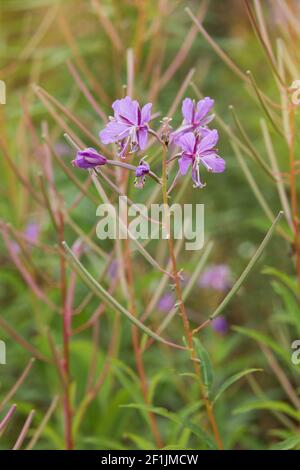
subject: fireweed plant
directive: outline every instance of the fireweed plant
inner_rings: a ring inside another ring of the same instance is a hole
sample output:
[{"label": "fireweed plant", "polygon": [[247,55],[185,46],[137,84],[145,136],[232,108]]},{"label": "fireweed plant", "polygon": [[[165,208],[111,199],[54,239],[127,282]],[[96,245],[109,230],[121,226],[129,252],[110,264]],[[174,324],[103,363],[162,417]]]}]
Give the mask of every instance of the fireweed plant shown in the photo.
[{"label": "fireweed plant", "polygon": [[[182,104],[182,125],[173,132],[169,117],[162,118],[162,127],[156,131],[150,126],[152,103],[148,103],[141,108],[138,102],[127,97],[117,100],[113,104],[114,116],[109,118],[109,122],[99,134],[100,139],[104,145],[118,143],[118,161],[110,160],[104,155],[99,153],[94,148],[78,149],[76,158],[72,162],[75,167],[90,171],[97,186],[101,177],[96,169],[111,165],[121,167],[124,171],[135,171],[135,186],[143,189],[147,175],[161,185],[162,197],[165,208],[168,204],[170,194],[176,187],[178,180],[178,175],[186,176],[190,169],[194,188],[203,189],[205,185],[200,178],[200,164],[209,172],[216,173],[223,173],[225,169],[225,161],[217,153],[218,132],[214,129],[209,129],[208,124],[215,118],[211,112],[215,101],[207,97],[196,102],[189,98],[185,98]],[[170,231],[168,238],[171,268],[169,275],[177,295],[177,305],[182,319],[186,349],[190,355],[199,387],[200,398],[205,407],[208,418],[217,448],[223,449],[222,440],[214,414],[212,400],[210,395],[211,375],[206,357],[206,353],[198,339],[193,337],[198,330],[192,330],[184,304],[182,288],[182,275],[178,269],[173,239]],[[149,148],[148,141],[149,136],[154,136],[153,145],[157,142],[161,148],[159,155],[161,160],[161,177],[150,170],[150,165],[145,161],[146,157],[140,153]],[[162,447],[162,442],[157,425],[151,411],[149,417],[154,438],[158,446]],[[70,250],[66,244],[64,245],[74,264],[84,276],[92,279]],[[140,377],[143,382],[145,373],[140,353],[140,346],[135,346]],[[157,340],[157,336],[147,329],[135,318],[128,312],[126,316],[151,337]],[[173,181],[168,182],[169,165],[173,164],[177,159],[178,171]],[[121,160],[135,159],[137,153],[138,165],[134,166]],[[234,287],[237,289],[249,270],[250,265]],[[278,220],[277,219],[263,243],[267,242]],[[148,400],[146,383],[143,390],[146,405]],[[261,246],[253,260],[253,264],[260,254]],[[132,268],[130,262],[128,277],[132,277]],[[181,346],[168,343],[172,347],[177,348]]]},{"label": "fireweed plant", "polygon": [[[282,388],[282,398],[273,401],[261,388],[256,379],[258,368],[240,366],[239,371],[217,382],[214,378],[212,361],[203,343],[204,331],[210,324],[220,341],[228,332],[227,307],[253,269],[275,231],[292,247],[293,259],[300,260],[297,208],[295,145],[295,108],[290,101],[286,75],[298,70],[297,54],[283,54],[284,43],[280,42],[277,60],[273,53],[259,2],[254,1],[255,15],[249,2],[245,2],[250,19],[265,51],[279,89],[281,104],[275,103],[260,90],[251,74],[244,74],[206,32],[202,23],[207,4],[203,2],[196,15],[187,9],[193,24],[178,53],[167,68],[163,70],[161,22],[168,17],[169,9],[162,8],[145,65],[141,60],[142,45],[148,40],[143,25],[143,14],[139,16],[134,48],[126,51],[127,67],[126,92],[122,95],[118,81],[124,50],[117,28],[103,13],[100,2],[92,0],[97,16],[113,46],[117,80],[113,96],[125,96],[113,102],[113,116],[108,119],[101,105],[109,107],[112,100],[86,64],[86,58],[80,53],[65,14],[60,16],[60,29],[74,55],[75,64],[69,60],[68,69],[77,88],[103,125],[98,138],[72,109],[74,96],[64,105],[40,86],[34,86],[33,92],[56,125],[52,127],[44,119],[39,130],[30,113],[31,93],[22,100],[21,139],[7,139],[5,133],[0,138],[10,202],[10,212],[17,214],[29,204],[35,208],[35,217],[22,222],[22,230],[5,221],[11,219],[8,212],[0,226],[6,252],[28,288],[21,298],[22,335],[10,319],[0,318],[0,328],[23,351],[32,357],[0,403],[0,434],[13,448],[125,448],[191,448],[212,449],[236,446],[236,439],[229,443],[226,435],[233,426],[227,414],[223,420],[217,407],[227,389],[245,376],[253,393],[238,409],[239,417],[250,411],[267,410],[283,427],[276,435],[283,449],[298,446],[299,398],[279,361],[295,376],[286,347],[290,339],[289,327],[294,324],[299,331],[299,287],[294,278],[269,268],[267,272],[276,279],[275,288],[289,312],[288,318],[278,314],[278,324],[287,328],[276,332],[277,343],[259,329],[238,328],[239,335],[256,340]],[[150,242],[119,240],[104,245],[95,238],[95,226],[84,218],[90,205],[115,202],[118,195],[128,195],[129,204],[134,205],[131,189],[135,186],[140,198],[151,189],[147,203],[160,199],[167,205],[171,198],[180,202],[186,187],[201,197],[206,190],[206,172],[225,174],[214,178],[226,178],[225,161],[217,152],[218,132],[212,124],[227,135],[253,192],[271,224],[264,238],[237,280],[231,279],[223,265],[205,270],[205,265],[212,251],[212,242],[207,243],[203,252],[196,254],[193,271],[187,277],[179,264],[181,240],[160,240],[156,252],[150,248]],[[262,120],[262,130],[270,161],[270,166],[255,148],[232,107],[235,130],[219,116],[213,114],[213,99],[203,96],[193,80],[194,68],[188,72],[176,93],[166,118],[158,115],[160,107],[158,97],[180,68],[198,33],[202,34],[217,53],[250,89],[262,108],[267,120]],[[288,225],[282,227],[278,223],[283,214],[272,212],[247,165],[244,155],[252,159],[276,188]],[[220,293],[218,303],[207,316],[201,313],[194,321],[187,306],[188,299],[204,289]],[[288,171],[280,172],[267,124],[286,140],[290,165]],[[149,88],[148,102],[142,107],[133,97],[138,95],[134,80],[140,76]],[[56,145],[56,137],[64,134],[75,155],[72,166],[61,157],[69,154],[62,142]],[[26,381],[33,377],[41,394],[27,402]],[[284,14],[292,29],[292,36],[299,35],[299,25],[288,7],[283,6]],[[172,118],[182,102],[182,123],[176,130],[172,128]],[[47,244],[43,230],[26,228],[47,226],[51,239]],[[171,328],[178,314],[182,317],[179,331]],[[180,403],[174,412],[169,404],[172,397]],[[190,85],[196,99],[184,98]],[[279,111],[283,114],[284,126],[278,125]],[[153,355],[162,368],[156,373]],[[135,369],[131,365],[130,350],[134,353]],[[137,413],[138,429],[131,430]],[[30,136],[30,143],[24,146],[24,135]],[[157,392],[158,385],[164,396],[163,402]],[[228,340],[226,346],[230,352],[233,343]],[[248,421],[240,419],[243,426],[248,429]],[[15,422],[16,416],[22,416],[23,422]],[[155,277],[150,283],[147,270]],[[30,43],[24,53],[29,54],[32,47]],[[65,178],[62,185],[57,172]],[[14,158],[22,154],[22,163]],[[140,429],[149,431],[144,437]],[[31,171],[37,164],[39,172]]]},{"label": "fireweed plant", "polygon": [[[182,106],[183,123],[181,127],[173,132],[170,126],[164,128],[163,133],[154,130],[150,127],[152,103],[148,103],[141,108],[138,102],[128,97],[118,100],[113,103],[114,116],[109,118],[109,122],[99,135],[103,144],[118,143],[118,154],[121,159],[134,158],[136,152],[145,150],[149,135],[153,135],[156,141],[161,145],[162,163],[161,178],[162,196],[165,207],[167,206],[170,193],[175,187],[175,179],[168,188],[168,164],[177,159],[181,175],[186,175],[190,167],[195,189],[206,187],[200,180],[200,163],[212,173],[222,173],[225,169],[225,162],[217,153],[216,147],[218,140],[218,134],[216,130],[210,130],[205,125],[212,121],[214,115],[208,115],[214,103],[212,99],[208,98],[195,102],[189,98],[184,99]],[[134,169],[136,178],[136,185],[139,189],[144,187],[146,175],[148,175],[159,181],[158,177],[150,170],[149,164],[145,162],[143,156],[136,167],[117,161],[109,160],[94,149],[88,148],[77,152],[73,165],[82,169],[94,169],[97,175],[97,167],[116,164],[126,170]],[[172,269],[172,278],[177,295],[179,308],[181,314],[186,341],[195,370],[196,376],[200,378],[201,373],[200,367],[193,335],[185,309],[182,297],[181,277],[178,271],[171,232],[169,232],[169,246]],[[201,398],[204,402],[216,443],[219,448],[223,448],[221,439],[206,386],[201,379],[199,381]],[[161,440],[156,426],[153,421],[153,431],[157,444],[161,446]],[[171,155],[167,155],[170,146],[175,148]],[[164,118],[163,122],[167,122],[169,118]],[[177,145],[181,149],[178,153]],[[147,397],[145,392],[145,401]]]}]

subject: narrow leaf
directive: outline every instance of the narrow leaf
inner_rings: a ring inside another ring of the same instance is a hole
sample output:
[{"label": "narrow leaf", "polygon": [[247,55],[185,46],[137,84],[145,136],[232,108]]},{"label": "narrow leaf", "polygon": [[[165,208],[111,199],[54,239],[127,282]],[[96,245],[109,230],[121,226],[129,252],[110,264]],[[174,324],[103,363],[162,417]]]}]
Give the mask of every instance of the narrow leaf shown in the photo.
[{"label": "narrow leaf", "polygon": [[213,401],[214,404],[226,390],[232,385],[243,377],[251,373],[261,371],[264,369],[253,368],[252,369],[248,369],[240,372],[232,376],[225,380],[226,381],[222,384]]},{"label": "narrow leaf", "polygon": [[207,389],[209,395],[210,395],[213,382],[214,378],[214,375],[212,366],[209,355],[207,351],[203,346],[198,338],[194,338],[194,343],[196,352],[201,364],[201,371],[203,382],[205,386]]}]

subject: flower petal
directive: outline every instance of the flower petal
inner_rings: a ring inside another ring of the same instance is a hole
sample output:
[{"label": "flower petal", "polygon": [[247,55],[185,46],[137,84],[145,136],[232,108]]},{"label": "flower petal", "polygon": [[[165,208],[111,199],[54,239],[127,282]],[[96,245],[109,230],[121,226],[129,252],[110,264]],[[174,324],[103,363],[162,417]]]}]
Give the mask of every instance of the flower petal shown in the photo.
[{"label": "flower petal", "polygon": [[107,144],[115,142],[124,138],[129,134],[130,128],[127,124],[120,122],[114,121],[110,121],[106,126],[99,134],[99,136],[103,144]]},{"label": "flower petal", "polygon": [[147,144],[148,137],[148,133],[146,129],[141,129],[137,131],[137,135],[139,146],[141,150],[144,150]]},{"label": "flower petal", "polygon": [[205,97],[205,98],[199,101],[198,102],[196,108],[195,121],[200,123],[204,118],[210,111],[214,105],[214,100],[208,97]]},{"label": "flower petal", "polygon": [[216,145],[218,141],[219,137],[218,135],[218,131],[214,129],[207,133],[200,141],[198,145],[197,152],[201,155],[206,152],[213,149]]},{"label": "flower petal", "polygon": [[185,152],[192,154],[194,154],[195,143],[196,141],[195,135],[191,132],[188,132],[184,134],[179,136],[176,140],[176,144],[180,146]]},{"label": "flower petal", "polygon": [[113,103],[112,108],[113,108],[115,113],[115,117],[117,120],[121,120],[125,118],[128,122],[128,123],[136,125],[138,124],[138,115],[139,105],[137,101],[135,100],[133,101],[128,95],[124,98],[119,100],[117,100]]},{"label": "flower petal", "polygon": [[151,117],[152,103],[148,103],[144,105],[141,111],[141,120],[140,124],[142,125],[150,121]]},{"label": "flower petal", "polygon": [[178,162],[181,174],[184,175],[186,174],[192,162],[192,160],[190,157],[186,156],[183,154],[181,158],[178,159]]},{"label": "flower petal", "polygon": [[193,101],[189,98],[185,98],[182,104],[182,113],[184,118],[185,124],[189,124],[193,122],[194,109],[194,105]]},{"label": "flower petal", "polygon": [[201,162],[207,169],[209,171],[213,173],[220,173],[224,172],[226,164],[225,160],[214,153],[205,156],[201,158]]}]

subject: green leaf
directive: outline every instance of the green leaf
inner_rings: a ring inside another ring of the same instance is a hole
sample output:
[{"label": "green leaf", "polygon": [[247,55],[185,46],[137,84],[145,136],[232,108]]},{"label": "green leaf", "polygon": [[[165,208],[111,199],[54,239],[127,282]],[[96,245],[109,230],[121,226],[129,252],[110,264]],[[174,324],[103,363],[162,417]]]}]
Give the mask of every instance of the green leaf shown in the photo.
[{"label": "green leaf", "polygon": [[156,374],[149,380],[149,384],[148,397],[149,403],[152,403],[154,398],[155,393],[158,386],[162,383],[171,383],[171,382],[174,377],[174,372],[170,370],[163,369]]},{"label": "green leaf", "polygon": [[273,280],[272,284],[273,288],[277,294],[282,300],[284,307],[283,313],[284,313],[283,317],[281,320],[285,318],[285,323],[290,324],[296,327],[298,334],[300,334],[300,327],[299,302],[294,293],[290,291],[290,289],[283,285]]},{"label": "green leaf", "polygon": [[124,437],[129,439],[134,442],[135,445],[136,443],[137,448],[141,450],[155,450],[156,448],[154,444],[148,441],[139,435],[138,435],[131,433],[126,433],[124,436]]},{"label": "green leaf", "polygon": [[265,267],[262,271],[262,273],[271,276],[275,277],[279,280],[285,285],[293,292],[296,297],[298,297],[299,293],[298,289],[298,285],[297,281],[290,276],[285,273],[281,272],[278,270],[272,267]]},{"label": "green leaf", "polygon": [[287,439],[274,445],[269,449],[271,450],[289,450],[294,448],[300,445],[300,436],[295,436]]},{"label": "green leaf", "polygon": [[267,346],[271,349],[281,358],[291,366],[291,362],[290,355],[286,350],[273,340],[267,336],[255,330],[247,328],[241,327],[233,327],[233,330],[243,335],[255,340],[259,343],[261,343]]},{"label": "green leaf", "polygon": [[201,364],[201,373],[203,381],[204,384],[207,389],[209,395],[210,395],[213,382],[214,378],[214,375],[212,366],[209,355],[207,351],[202,345],[199,339],[194,337],[194,341],[196,352]]},{"label": "green leaf", "polygon": [[193,450],[195,449],[184,447],[179,445],[173,444],[173,445],[171,444],[166,446],[161,450]]},{"label": "green leaf", "polygon": [[185,427],[189,429],[194,435],[198,437],[200,441],[207,445],[208,448],[212,449],[216,449],[216,445],[212,439],[198,426],[190,421],[186,419],[182,420],[174,413],[164,408],[160,407],[154,407],[142,404],[130,404],[126,405],[121,405],[122,407],[139,409],[140,410],[154,413],[158,415],[166,418],[173,422],[181,427]]},{"label": "green leaf", "polygon": [[232,376],[225,380],[225,381],[221,386],[214,399],[213,398],[213,403],[215,403],[226,390],[232,385],[243,377],[251,373],[261,371],[264,369],[252,368],[249,369],[245,370],[238,373]]},{"label": "green leaf", "polygon": [[291,406],[284,402],[278,401],[265,400],[259,401],[250,402],[238,408],[234,412],[235,414],[239,414],[244,413],[251,411],[258,410],[263,410],[278,411],[283,413],[299,421],[300,421],[300,412],[295,410]]}]

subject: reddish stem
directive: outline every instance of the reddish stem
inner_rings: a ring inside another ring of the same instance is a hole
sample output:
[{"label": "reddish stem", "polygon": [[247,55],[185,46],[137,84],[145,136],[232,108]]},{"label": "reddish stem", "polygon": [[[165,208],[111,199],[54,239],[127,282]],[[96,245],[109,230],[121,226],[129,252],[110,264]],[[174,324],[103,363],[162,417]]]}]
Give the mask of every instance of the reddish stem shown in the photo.
[{"label": "reddish stem", "polygon": [[[65,426],[65,444],[67,450],[72,450],[74,447],[72,432],[72,410],[70,396],[70,371],[69,348],[69,334],[70,330],[67,299],[66,266],[65,258],[62,254],[60,257],[61,287],[61,299],[63,307],[62,323],[63,341],[63,362],[62,364],[66,379],[66,383],[64,385],[64,393],[63,402]],[[64,222],[63,215],[60,211],[58,212],[59,224],[58,229],[59,231],[58,235],[60,243],[62,243],[64,239]]]},{"label": "reddish stem", "polygon": [[295,106],[291,105],[289,114],[290,120],[290,129],[289,150],[290,170],[289,174],[290,180],[290,191],[293,223],[294,231],[294,247],[296,259],[296,267],[298,283],[300,288],[300,256],[299,233],[298,204],[297,195],[296,181],[295,162],[295,112],[294,107]]}]

